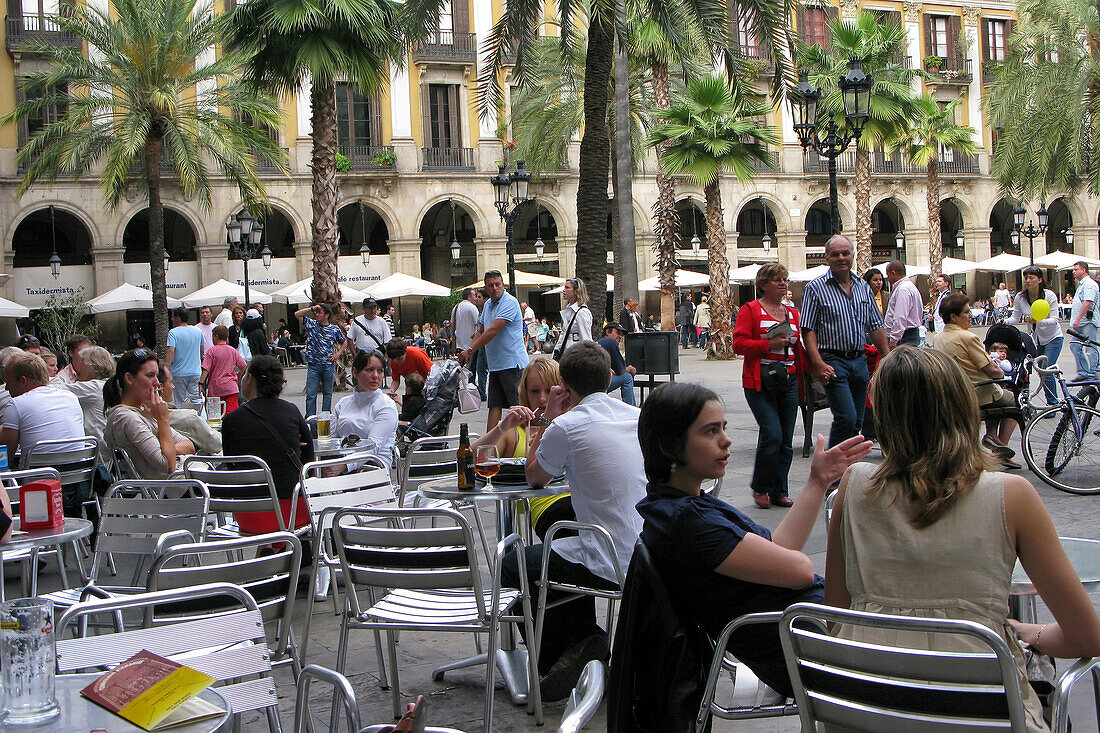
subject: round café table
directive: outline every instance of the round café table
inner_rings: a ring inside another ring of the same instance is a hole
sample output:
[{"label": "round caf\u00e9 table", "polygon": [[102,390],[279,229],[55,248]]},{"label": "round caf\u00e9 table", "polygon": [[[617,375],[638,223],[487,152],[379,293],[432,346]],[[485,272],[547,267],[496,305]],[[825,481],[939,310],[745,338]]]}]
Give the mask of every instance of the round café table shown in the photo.
[{"label": "round caf\u00e9 table", "polygon": [[[89,731],[108,731],[112,733],[142,733],[142,729],[84,697],[79,692],[101,675],[95,674],[64,674],[56,676],[56,694],[60,707],[60,717],[37,725],[6,725],[0,720],[0,733],[62,731],[84,732]],[[226,712],[218,716],[170,728],[175,733],[212,733],[231,730],[231,705],[215,688],[208,688],[198,694],[201,699],[223,708]]]},{"label": "round caf\u00e9 table", "polygon": [[[6,554],[29,549],[31,553],[27,566],[30,570],[29,598],[37,595],[37,554],[40,549],[57,548],[59,553],[61,545],[71,543],[90,535],[93,530],[93,523],[87,519],[66,517],[62,526],[46,529],[21,530],[19,516],[13,519],[12,538],[6,543],[0,544],[0,553]],[[63,569],[61,576],[64,587],[68,589],[67,574]],[[0,581],[0,602],[5,599],[3,585]],[[27,578],[23,577],[24,589],[27,589]]]},{"label": "round caf\u00e9 table", "polygon": [[[569,485],[564,481],[556,481],[544,487],[538,488],[522,483],[493,483],[491,489],[478,482],[473,490],[462,490],[457,487],[457,476],[424,482],[417,488],[418,493],[426,498],[479,503],[495,502],[498,538],[502,539],[514,531],[515,519],[515,503],[526,499],[559,495],[570,492]],[[501,647],[497,653],[497,666],[514,703],[518,705],[526,704],[530,687],[528,676],[526,649],[516,648],[509,628],[501,628]],[[441,666],[433,671],[433,678],[439,680],[446,671],[487,663],[487,655],[483,653],[467,659]],[[500,577],[492,577],[494,589],[499,587]]]},{"label": "round caf\u00e9 table", "polygon": [[320,460],[350,456],[356,453],[370,451],[375,448],[374,442],[368,438],[363,438],[353,446],[341,447],[342,437],[331,436],[323,438],[317,438],[313,439],[315,458]]},{"label": "round caf\u00e9 table", "polygon": [[[1059,538],[1069,560],[1086,590],[1100,589],[1100,540],[1073,538]],[[1010,591],[1010,615],[1023,622],[1034,623],[1036,618],[1037,591],[1018,560],[1013,573]]]}]

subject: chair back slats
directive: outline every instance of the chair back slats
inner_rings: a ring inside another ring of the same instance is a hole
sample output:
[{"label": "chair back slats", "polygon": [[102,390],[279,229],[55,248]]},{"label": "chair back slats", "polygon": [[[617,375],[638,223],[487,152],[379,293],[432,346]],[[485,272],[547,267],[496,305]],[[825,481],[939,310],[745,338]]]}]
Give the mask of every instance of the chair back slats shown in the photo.
[{"label": "chair back slats", "polygon": [[210,510],[219,514],[240,513],[273,512],[281,531],[286,528],[283,513],[277,509],[279,502],[270,469],[263,460],[253,456],[188,456],[184,459],[182,469],[185,477],[203,482],[208,488],[210,495]]},{"label": "chair back slats", "polygon": [[[425,482],[454,475],[457,470],[455,454],[459,439],[458,435],[419,438],[410,444],[403,463],[400,478],[400,504],[405,505],[407,496]],[[470,434],[471,441],[477,438],[477,434]]]},{"label": "chair back slats", "polygon": [[243,681],[231,686],[223,686],[218,688],[218,692],[228,701],[234,713],[246,712],[266,708],[278,703],[276,686],[272,676]]},{"label": "chair back slats", "polygon": [[[113,666],[126,660],[145,648],[163,656],[182,654],[209,647],[225,647],[264,638],[263,622],[258,609],[249,609],[198,620],[180,622],[170,625],[72,639],[56,638],[58,672],[68,672],[106,666]],[[97,604],[93,602],[71,607],[62,618],[70,617],[75,612]]]},{"label": "chair back slats", "polygon": [[[339,458],[310,462],[303,466],[297,491],[304,497],[309,510],[313,531],[323,533],[330,528],[332,512],[327,510],[349,507],[396,505],[396,491],[390,479],[389,470],[374,457],[368,457],[364,465],[369,469],[352,472],[342,472],[334,476],[324,476],[326,469],[335,468],[344,469],[347,464],[347,458]],[[297,512],[297,501],[293,501],[292,512]]]},{"label": "chair back slats", "polygon": [[[804,730],[815,729],[816,723],[866,730],[916,731],[945,730],[974,731],[1025,729],[1022,699],[1013,656],[1004,640],[990,629],[970,621],[880,615],[799,603],[786,610],[779,630]],[[899,643],[890,645],[836,638],[821,628],[824,621],[850,628],[884,630],[893,638],[900,639],[934,637],[939,648],[953,647],[959,651],[932,651]]]},{"label": "chair back slats", "polygon": [[216,655],[208,654],[185,658],[188,666],[219,680],[229,679],[261,674],[270,668],[270,654],[265,646],[252,643],[242,643],[227,649],[223,649]]},{"label": "chair back slats", "polygon": [[52,467],[58,471],[61,483],[66,486],[90,479],[97,465],[99,440],[92,436],[87,436],[74,440],[51,440],[39,441],[28,449],[27,455],[21,458],[21,467],[25,469]]}]

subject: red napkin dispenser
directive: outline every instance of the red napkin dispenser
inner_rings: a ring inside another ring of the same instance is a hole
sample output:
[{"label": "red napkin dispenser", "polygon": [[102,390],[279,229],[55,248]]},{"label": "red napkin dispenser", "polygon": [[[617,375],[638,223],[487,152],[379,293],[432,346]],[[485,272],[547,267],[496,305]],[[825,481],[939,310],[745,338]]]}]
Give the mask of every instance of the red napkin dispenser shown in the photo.
[{"label": "red napkin dispenser", "polygon": [[64,525],[63,503],[61,485],[57,480],[47,479],[29,482],[20,487],[20,530],[58,528]]}]

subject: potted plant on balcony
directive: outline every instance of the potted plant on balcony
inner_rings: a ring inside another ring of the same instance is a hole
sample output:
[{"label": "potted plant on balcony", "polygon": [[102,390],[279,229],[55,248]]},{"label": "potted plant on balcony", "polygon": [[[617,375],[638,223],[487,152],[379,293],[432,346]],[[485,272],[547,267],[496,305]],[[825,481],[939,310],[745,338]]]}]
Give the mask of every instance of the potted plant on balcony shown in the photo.
[{"label": "potted plant on balcony", "polygon": [[371,164],[377,167],[393,167],[396,163],[396,156],[394,151],[387,149],[381,149],[374,152],[371,159]]},{"label": "potted plant on balcony", "polygon": [[337,172],[346,173],[351,170],[351,160],[346,156],[338,152],[335,155],[335,165]]},{"label": "potted plant on balcony", "polygon": [[942,69],[944,62],[944,58],[939,56],[931,55],[924,58],[925,69],[929,71],[938,72]]}]

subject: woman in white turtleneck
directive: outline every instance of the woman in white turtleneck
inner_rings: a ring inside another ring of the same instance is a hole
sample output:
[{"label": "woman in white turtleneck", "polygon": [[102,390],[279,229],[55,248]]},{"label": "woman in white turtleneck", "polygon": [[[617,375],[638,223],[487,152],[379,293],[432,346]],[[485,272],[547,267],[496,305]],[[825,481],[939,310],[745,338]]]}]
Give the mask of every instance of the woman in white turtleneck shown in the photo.
[{"label": "woman in white turtleneck", "polygon": [[372,441],[375,447],[366,455],[376,455],[389,469],[392,465],[398,418],[398,411],[394,402],[381,388],[384,378],[385,365],[380,352],[360,350],[356,355],[352,367],[358,391],[340,400],[333,411],[332,436],[345,437],[353,434]]}]

